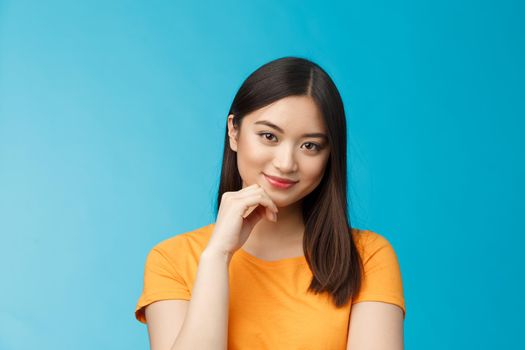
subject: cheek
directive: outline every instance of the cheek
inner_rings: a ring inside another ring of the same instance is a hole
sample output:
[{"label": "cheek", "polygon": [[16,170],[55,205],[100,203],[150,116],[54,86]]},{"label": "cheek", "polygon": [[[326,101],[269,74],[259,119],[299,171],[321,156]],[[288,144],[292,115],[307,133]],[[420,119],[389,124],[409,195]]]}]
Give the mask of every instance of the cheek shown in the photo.
[{"label": "cheek", "polygon": [[324,173],[326,165],[326,161],[317,159],[312,161],[304,163],[303,172],[303,178],[314,181],[320,181]]},{"label": "cheek", "polygon": [[319,159],[313,160],[304,164],[301,172],[301,176],[303,184],[302,188],[300,191],[303,196],[309,193],[315,189],[320,183],[324,175],[326,170],[328,156],[323,159]]},{"label": "cheek", "polygon": [[264,152],[264,148],[258,143],[256,139],[244,139],[238,144],[237,155],[237,163],[240,175],[246,181],[252,182],[251,176],[256,176],[259,172],[263,170],[263,167],[268,158],[267,152]]}]

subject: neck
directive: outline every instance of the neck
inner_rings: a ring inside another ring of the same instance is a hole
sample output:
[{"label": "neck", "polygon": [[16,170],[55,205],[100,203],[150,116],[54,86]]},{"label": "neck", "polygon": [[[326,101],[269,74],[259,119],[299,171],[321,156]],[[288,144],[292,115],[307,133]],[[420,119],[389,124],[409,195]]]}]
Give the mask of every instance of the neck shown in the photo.
[{"label": "neck", "polygon": [[254,227],[248,239],[243,246],[244,249],[253,251],[268,250],[285,250],[293,247],[302,246],[302,242],[304,230],[304,224],[302,216],[302,208],[300,203],[280,208],[277,217],[277,222],[269,221],[266,217],[260,220]]}]

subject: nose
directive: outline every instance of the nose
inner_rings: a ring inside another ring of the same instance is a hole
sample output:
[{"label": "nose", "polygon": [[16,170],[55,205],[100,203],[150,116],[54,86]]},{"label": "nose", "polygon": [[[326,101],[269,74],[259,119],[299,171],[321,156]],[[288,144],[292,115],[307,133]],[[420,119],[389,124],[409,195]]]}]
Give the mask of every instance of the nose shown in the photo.
[{"label": "nose", "polygon": [[295,160],[293,146],[288,147],[282,146],[284,147],[277,147],[273,163],[274,167],[284,174],[289,173],[295,172],[297,169],[297,164]]}]

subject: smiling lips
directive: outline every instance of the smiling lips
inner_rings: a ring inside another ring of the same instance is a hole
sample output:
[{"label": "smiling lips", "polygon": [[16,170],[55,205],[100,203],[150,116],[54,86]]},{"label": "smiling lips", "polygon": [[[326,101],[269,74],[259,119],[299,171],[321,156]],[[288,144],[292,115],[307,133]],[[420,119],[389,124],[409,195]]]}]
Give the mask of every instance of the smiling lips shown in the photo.
[{"label": "smiling lips", "polygon": [[282,189],[286,189],[289,188],[299,181],[295,181],[287,179],[271,176],[264,174],[265,177],[269,183],[275,187]]}]

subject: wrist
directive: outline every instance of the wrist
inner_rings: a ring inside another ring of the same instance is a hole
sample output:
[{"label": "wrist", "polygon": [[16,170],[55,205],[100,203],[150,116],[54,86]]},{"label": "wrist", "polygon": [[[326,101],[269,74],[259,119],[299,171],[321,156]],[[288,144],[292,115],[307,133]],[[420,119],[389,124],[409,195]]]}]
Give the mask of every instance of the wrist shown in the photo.
[{"label": "wrist", "polygon": [[221,260],[229,263],[233,255],[231,252],[224,251],[219,249],[217,249],[210,247],[206,247],[202,253],[201,257]]}]

